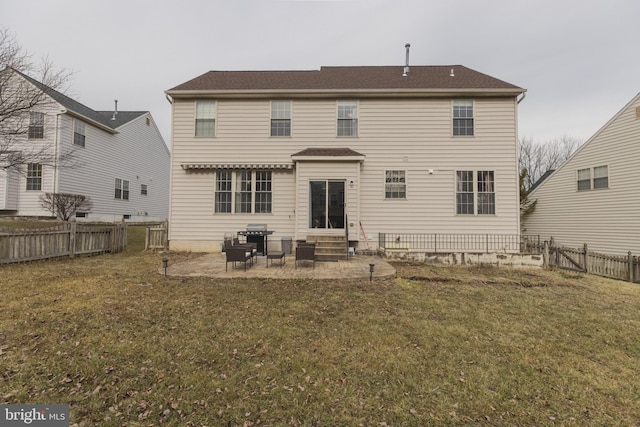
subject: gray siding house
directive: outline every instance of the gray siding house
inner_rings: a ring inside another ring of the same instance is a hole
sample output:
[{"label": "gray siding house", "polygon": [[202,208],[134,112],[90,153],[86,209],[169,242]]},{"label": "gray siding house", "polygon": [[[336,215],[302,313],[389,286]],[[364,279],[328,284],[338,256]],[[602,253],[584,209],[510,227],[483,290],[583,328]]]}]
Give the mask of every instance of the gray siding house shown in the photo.
[{"label": "gray siding house", "polygon": [[523,222],[523,229],[528,234],[540,234],[543,239],[553,238],[557,244],[572,247],[580,247],[586,242],[593,251],[616,255],[623,255],[631,251],[635,254],[640,254],[640,229],[638,222],[640,207],[640,198],[633,196],[639,192],[635,177],[640,161],[640,94],[638,94],[584,144],[562,165],[531,192],[530,199],[537,200],[536,208]]},{"label": "gray siding house", "polygon": [[219,251],[225,235],[234,235],[252,223],[265,224],[273,233],[268,246],[279,250],[280,237],[289,236],[294,240],[304,240],[310,235],[347,234],[352,246],[376,248],[378,233],[473,233],[520,234],[517,153],[517,100],[526,90],[460,65],[448,66],[413,66],[407,71],[395,66],[327,67],[311,71],[211,71],[166,91],[172,105],[170,241],[171,249]]},{"label": "gray siding house", "polygon": [[52,158],[57,159],[72,152],[72,160],[64,166],[57,167],[48,164],[30,163],[22,172],[0,168],[0,215],[31,216],[52,216],[51,212],[43,209],[39,197],[46,192],[79,194],[90,197],[93,205],[91,209],[77,214],[82,220],[113,221],[126,220],[137,221],[164,220],[168,219],[170,153],[149,111],[96,111],[16,71],[14,71],[13,84],[31,84],[46,92],[49,101],[41,104],[38,110],[29,112],[26,119],[30,121],[28,134],[20,136],[25,147],[39,147],[52,153]]}]

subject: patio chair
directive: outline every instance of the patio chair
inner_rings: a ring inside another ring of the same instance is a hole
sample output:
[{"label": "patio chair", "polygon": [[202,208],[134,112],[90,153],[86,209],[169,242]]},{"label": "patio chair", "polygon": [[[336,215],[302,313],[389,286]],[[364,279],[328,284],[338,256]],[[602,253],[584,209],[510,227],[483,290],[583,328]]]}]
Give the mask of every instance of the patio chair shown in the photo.
[{"label": "patio chair", "polygon": [[245,242],[241,243],[237,237],[233,239],[233,246],[238,246],[238,245],[246,247],[251,251],[252,257],[257,257],[257,243],[253,242]]},{"label": "patio chair", "polygon": [[310,260],[313,264],[313,269],[315,269],[315,244],[311,243],[299,243],[296,249],[295,268],[297,268],[298,261]]},{"label": "patio chair", "polygon": [[233,262],[234,267],[236,262],[244,262],[244,269],[246,272],[246,267],[247,261],[252,262],[252,256],[251,251],[248,251],[247,248],[240,246],[225,247],[226,259],[225,267],[225,271],[228,271],[228,263]]}]

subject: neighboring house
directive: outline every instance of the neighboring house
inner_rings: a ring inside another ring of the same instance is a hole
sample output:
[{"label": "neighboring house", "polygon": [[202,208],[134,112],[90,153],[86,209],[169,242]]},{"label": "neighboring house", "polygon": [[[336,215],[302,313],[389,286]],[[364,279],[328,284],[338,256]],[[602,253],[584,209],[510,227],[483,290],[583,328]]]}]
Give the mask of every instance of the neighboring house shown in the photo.
[{"label": "neighboring house", "polygon": [[535,210],[523,220],[523,228],[526,234],[538,234],[547,241],[552,236],[557,244],[572,247],[581,247],[586,242],[592,251],[612,254],[626,254],[630,251],[640,255],[640,228],[639,224],[640,198],[633,196],[638,194],[638,184],[635,176],[640,162],[640,94],[638,94],[563,164],[535,188],[530,194],[529,199],[537,201]]},{"label": "neighboring house", "polygon": [[40,196],[47,192],[79,194],[90,197],[93,207],[86,212],[78,212],[76,217],[88,220],[110,221],[127,220],[135,221],[162,220],[168,219],[170,153],[149,111],[95,111],[76,101],[47,87],[23,74],[14,71],[14,84],[27,82],[45,91],[51,99],[40,109],[29,113],[29,132],[21,137],[25,146],[39,146],[54,153],[53,159],[58,159],[64,153],[73,152],[71,161],[65,166],[55,167],[51,165],[32,163],[26,165],[22,171],[0,169],[0,215],[25,216],[52,216],[51,212],[43,209],[40,202]]},{"label": "neighboring house", "polygon": [[211,71],[167,91],[172,105],[172,144],[170,222],[170,245],[172,249],[219,251],[224,237],[246,229],[247,224],[262,223],[274,232],[268,244],[278,250],[281,236],[303,241],[308,235],[348,233],[352,246],[377,248],[378,233],[465,233],[520,234],[517,153],[517,97],[526,90],[462,66],[453,66],[371,67],[323,67],[318,71]]}]

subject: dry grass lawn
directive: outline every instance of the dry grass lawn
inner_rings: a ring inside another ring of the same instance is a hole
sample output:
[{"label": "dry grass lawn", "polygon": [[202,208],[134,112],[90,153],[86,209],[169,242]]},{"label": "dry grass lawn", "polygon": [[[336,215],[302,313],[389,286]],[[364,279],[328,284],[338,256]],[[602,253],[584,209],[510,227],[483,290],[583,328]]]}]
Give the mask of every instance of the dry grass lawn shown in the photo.
[{"label": "dry grass lawn", "polygon": [[[144,230],[132,228],[128,253],[0,267],[0,403],[67,403],[71,409],[72,425],[139,426],[176,425],[208,426],[341,425],[349,426],[478,425],[530,426],[637,425],[640,419],[640,285],[575,274],[537,270],[518,271],[492,268],[459,268],[398,264],[398,279],[386,281],[222,280],[214,278],[166,278],[157,273],[164,255],[142,252],[139,240]],[[197,254],[169,254],[172,263]]]}]

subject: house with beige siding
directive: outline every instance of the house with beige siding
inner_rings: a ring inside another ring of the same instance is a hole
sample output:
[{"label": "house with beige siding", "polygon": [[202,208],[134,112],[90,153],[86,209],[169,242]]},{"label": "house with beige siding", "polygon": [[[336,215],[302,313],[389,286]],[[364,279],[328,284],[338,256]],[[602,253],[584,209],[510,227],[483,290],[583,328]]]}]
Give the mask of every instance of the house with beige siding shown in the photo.
[{"label": "house with beige siding", "polygon": [[[168,216],[170,153],[149,111],[96,111],[50,88],[22,73],[7,68],[6,72],[12,72],[10,87],[17,88],[23,85],[31,85],[44,93],[46,98],[35,110],[26,113],[24,120],[28,125],[28,131],[21,134],[12,146],[41,150],[47,162],[39,162],[37,156],[20,170],[3,166],[3,159],[0,155],[0,216],[28,216],[47,217],[53,214],[42,207],[40,197],[46,193],[67,193],[90,197],[92,208],[76,213],[79,220],[106,221],[137,221],[166,220]],[[16,93],[36,93],[32,90],[16,90]]]},{"label": "house with beige siding", "polygon": [[225,236],[234,236],[251,224],[265,224],[273,233],[268,239],[268,249],[279,250],[282,237],[300,241],[321,236],[345,236],[356,249],[376,249],[379,233],[463,233],[520,234],[517,153],[517,121],[518,99],[526,90],[460,65],[399,67],[389,66],[327,67],[309,71],[211,71],[166,91],[172,107],[170,247],[177,250],[220,251]]},{"label": "house with beige siding", "polygon": [[640,229],[638,223],[640,208],[640,198],[633,196],[639,194],[636,176],[640,159],[640,94],[638,94],[558,168],[530,193],[530,200],[537,200],[535,210],[523,220],[523,230],[528,234],[540,234],[545,240],[553,237],[556,244],[572,247],[581,247],[586,242],[591,250],[602,253],[623,255],[629,252],[640,255]]}]

